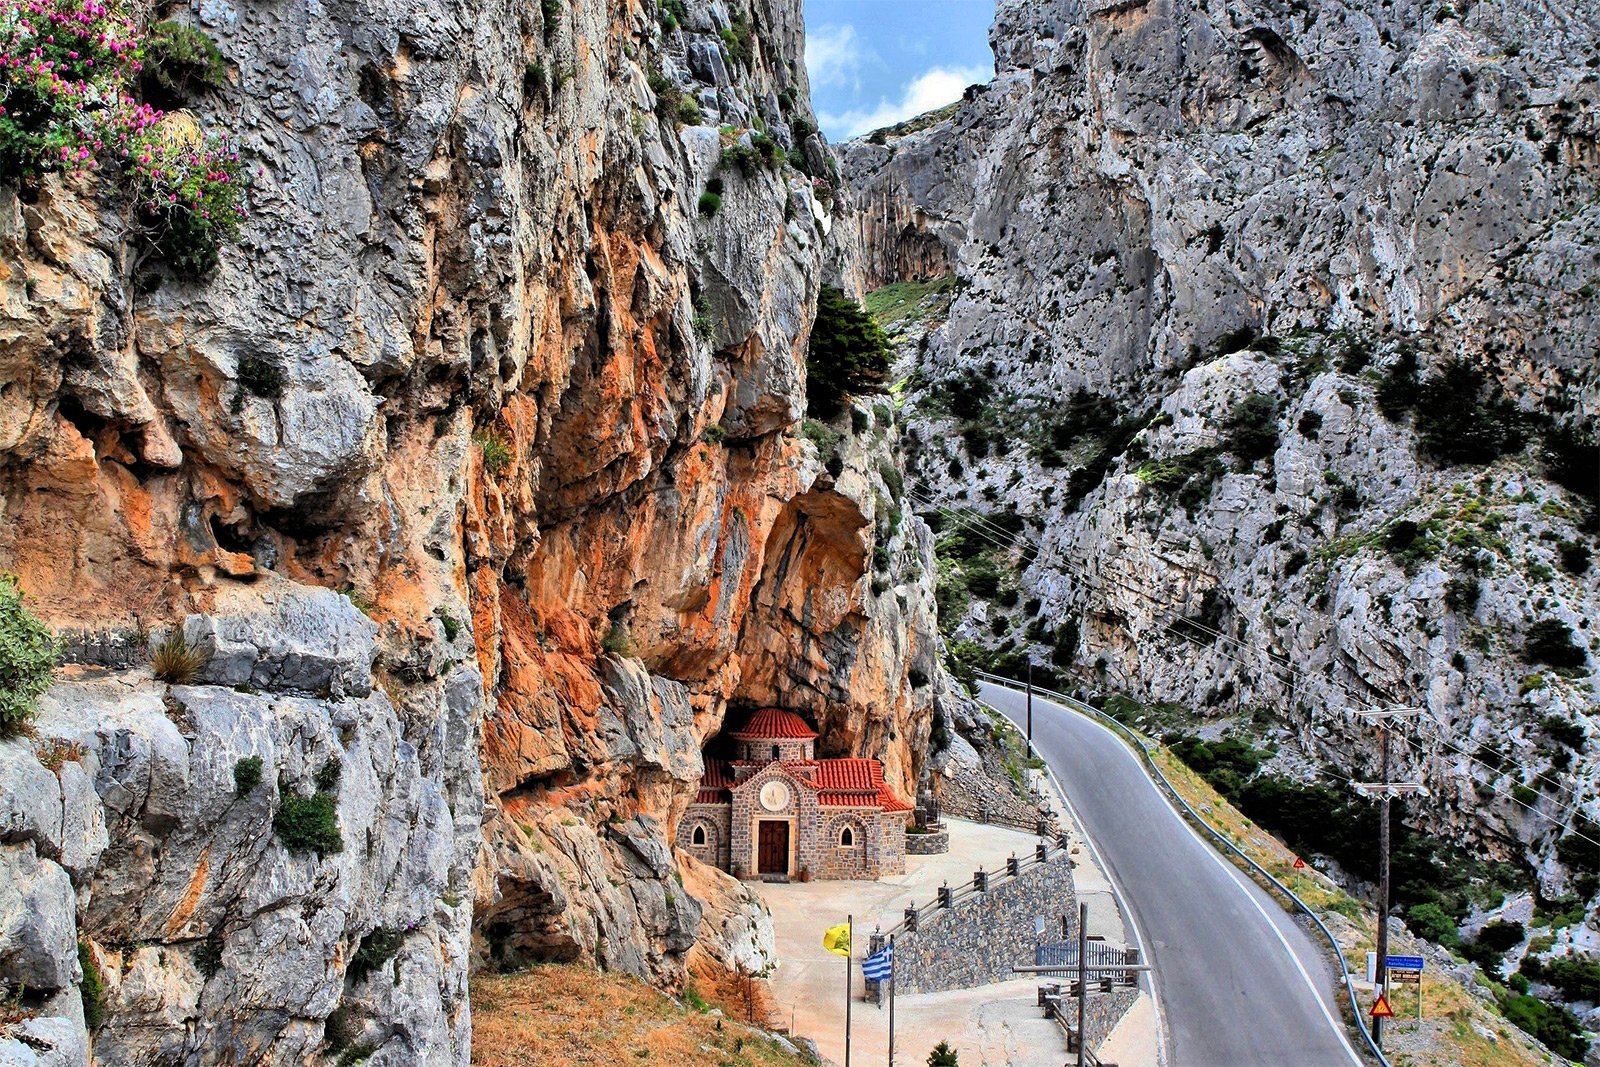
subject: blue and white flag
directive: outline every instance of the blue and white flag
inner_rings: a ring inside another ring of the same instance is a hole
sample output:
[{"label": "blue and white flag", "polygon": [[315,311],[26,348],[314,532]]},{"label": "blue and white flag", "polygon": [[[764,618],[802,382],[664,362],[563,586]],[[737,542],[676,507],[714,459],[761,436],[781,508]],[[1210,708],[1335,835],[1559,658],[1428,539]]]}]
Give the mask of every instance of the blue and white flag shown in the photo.
[{"label": "blue and white flag", "polygon": [[867,979],[875,981],[882,981],[891,977],[893,966],[893,944],[886,944],[883,948],[865,958],[862,963],[863,974]]}]

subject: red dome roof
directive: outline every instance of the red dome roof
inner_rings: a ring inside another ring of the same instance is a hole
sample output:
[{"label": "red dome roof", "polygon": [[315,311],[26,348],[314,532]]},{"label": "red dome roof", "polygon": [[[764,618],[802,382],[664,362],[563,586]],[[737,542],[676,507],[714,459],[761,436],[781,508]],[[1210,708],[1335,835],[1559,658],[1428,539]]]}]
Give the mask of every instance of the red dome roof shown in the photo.
[{"label": "red dome roof", "polygon": [[758,710],[741,729],[730,732],[733,738],[741,740],[815,739],[818,735],[796,714],[776,708]]}]

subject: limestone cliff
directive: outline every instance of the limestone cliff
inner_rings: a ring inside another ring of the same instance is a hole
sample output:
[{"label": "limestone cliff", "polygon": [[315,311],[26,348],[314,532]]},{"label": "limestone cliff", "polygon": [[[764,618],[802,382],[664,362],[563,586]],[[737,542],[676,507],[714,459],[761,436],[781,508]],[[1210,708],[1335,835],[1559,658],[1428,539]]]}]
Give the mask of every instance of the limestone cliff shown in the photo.
[{"label": "limestone cliff", "polygon": [[1224,3],[1201,0],[1004,2],[991,35],[998,73],[946,116],[875,134],[843,150],[868,276],[880,282],[927,282],[947,263],[956,288],[932,295],[899,328],[909,381],[911,484],[940,505],[992,521],[940,599],[961,615],[953,634],[985,648],[984,658],[1019,673],[1027,657],[1086,692],[1124,691],[1212,716],[1256,712],[1283,745],[1282,765],[1375,777],[1373,732],[1343,709],[1392,701],[1426,708],[1401,762],[1433,791],[1418,817],[1424,826],[1533,868],[1547,898],[1591,898],[1598,887],[1575,810],[1596,816],[1596,536],[1597,268],[1600,15],[1587,3]]},{"label": "limestone cliff", "polygon": [[771,934],[753,897],[717,871],[680,879],[669,838],[728,705],[782,703],[814,715],[828,753],[879,756],[902,796],[917,790],[935,703],[947,692],[932,618],[930,542],[921,522],[901,516],[891,413],[862,406],[803,435],[805,353],[820,282],[850,277],[828,151],[811,124],[796,0],[656,6],[581,0],[348,0],[308,6],[240,0],[164,7],[218,42],[227,82],[190,106],[232,132],[251,174],[243,233],[211,278],[188,281],[135,254],[126,216],[92,175],[0,187],[0,570],[17,573],[32,611],[65,637],[66,660],[28,738],[0,741],[0,983],[24,991],[23,1021],[0,1040],[0,1062],[85,1062],[84,997],[105,1012],[92,1048],[101,1063],[296,1063],[360,1049],[371,1064],[465,1063],[470,1029],[465,988],[471,966],[581,957],[676,985],[697,938],[711,961],[759,970],[771,962]]}]

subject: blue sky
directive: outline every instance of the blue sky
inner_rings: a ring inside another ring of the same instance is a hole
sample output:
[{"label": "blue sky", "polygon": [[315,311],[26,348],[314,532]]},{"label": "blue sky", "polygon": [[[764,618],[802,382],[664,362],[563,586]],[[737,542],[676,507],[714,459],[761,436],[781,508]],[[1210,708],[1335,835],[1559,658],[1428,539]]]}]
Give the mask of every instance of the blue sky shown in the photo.
[{"label": "blue sky", "polygon": [[990,80],[993,62],[986,35],[994,15],[994,0],[805,0],[807,39],[806,57],[814,108],[823,131],[834,143],[894,123],[957,100],[967,85]]}]

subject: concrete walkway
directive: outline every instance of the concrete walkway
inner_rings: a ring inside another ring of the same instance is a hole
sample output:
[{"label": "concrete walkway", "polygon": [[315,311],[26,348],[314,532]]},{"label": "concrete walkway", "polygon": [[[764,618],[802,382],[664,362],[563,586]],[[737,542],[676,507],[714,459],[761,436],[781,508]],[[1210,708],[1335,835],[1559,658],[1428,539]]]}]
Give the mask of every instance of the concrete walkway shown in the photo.
[{"label": "concrete walkway", "polygon": [[[824,930],[854,915],[857,952],[848,969],[853,995],[851,1065],[884,1065],[887,1054],[887,1011],[860,999],[865,991],[859,963],[873,929],[886,929],[902,920],[905,906],[928,904],[941,884],[959,885],[969,880],[979,864],[989,871],[1001,870],[1008,855],[1029,856],[1038,840],[1034,835],[949,818],[951,852],[936,857],[907,856],[907,874],[874,881],[820,881],[802,884],[751,884],[771,910],[781,963],[771,982],[776,1023],[792,1023],[794,1033],[816,1040],[824,1057],[843,1064],[846,960],[822,949]],[[897,997],[896,1012],[896,1062],[902,1067],[924,1064],[932,1047],[943,1039],[956,1049],[964,1066],[1058,1067],[1068,1059],[1063,1032],[1036,1007],[1035,980],[1024,979],[975,989]],[[1091,932],[1126,943],[1104,876],[1094,872],[1086,849],[1074,841],[1081,891],[1106,896],[1090,895]],[[1147,1060],[1134,1057],[1140,1042],[1133,1040],[1119,1067],[1155,1067],[1153,1051]],[[1153,1013],[1136,1010],[1128,1018],[1143,1017],[1154,1050]]]}]

